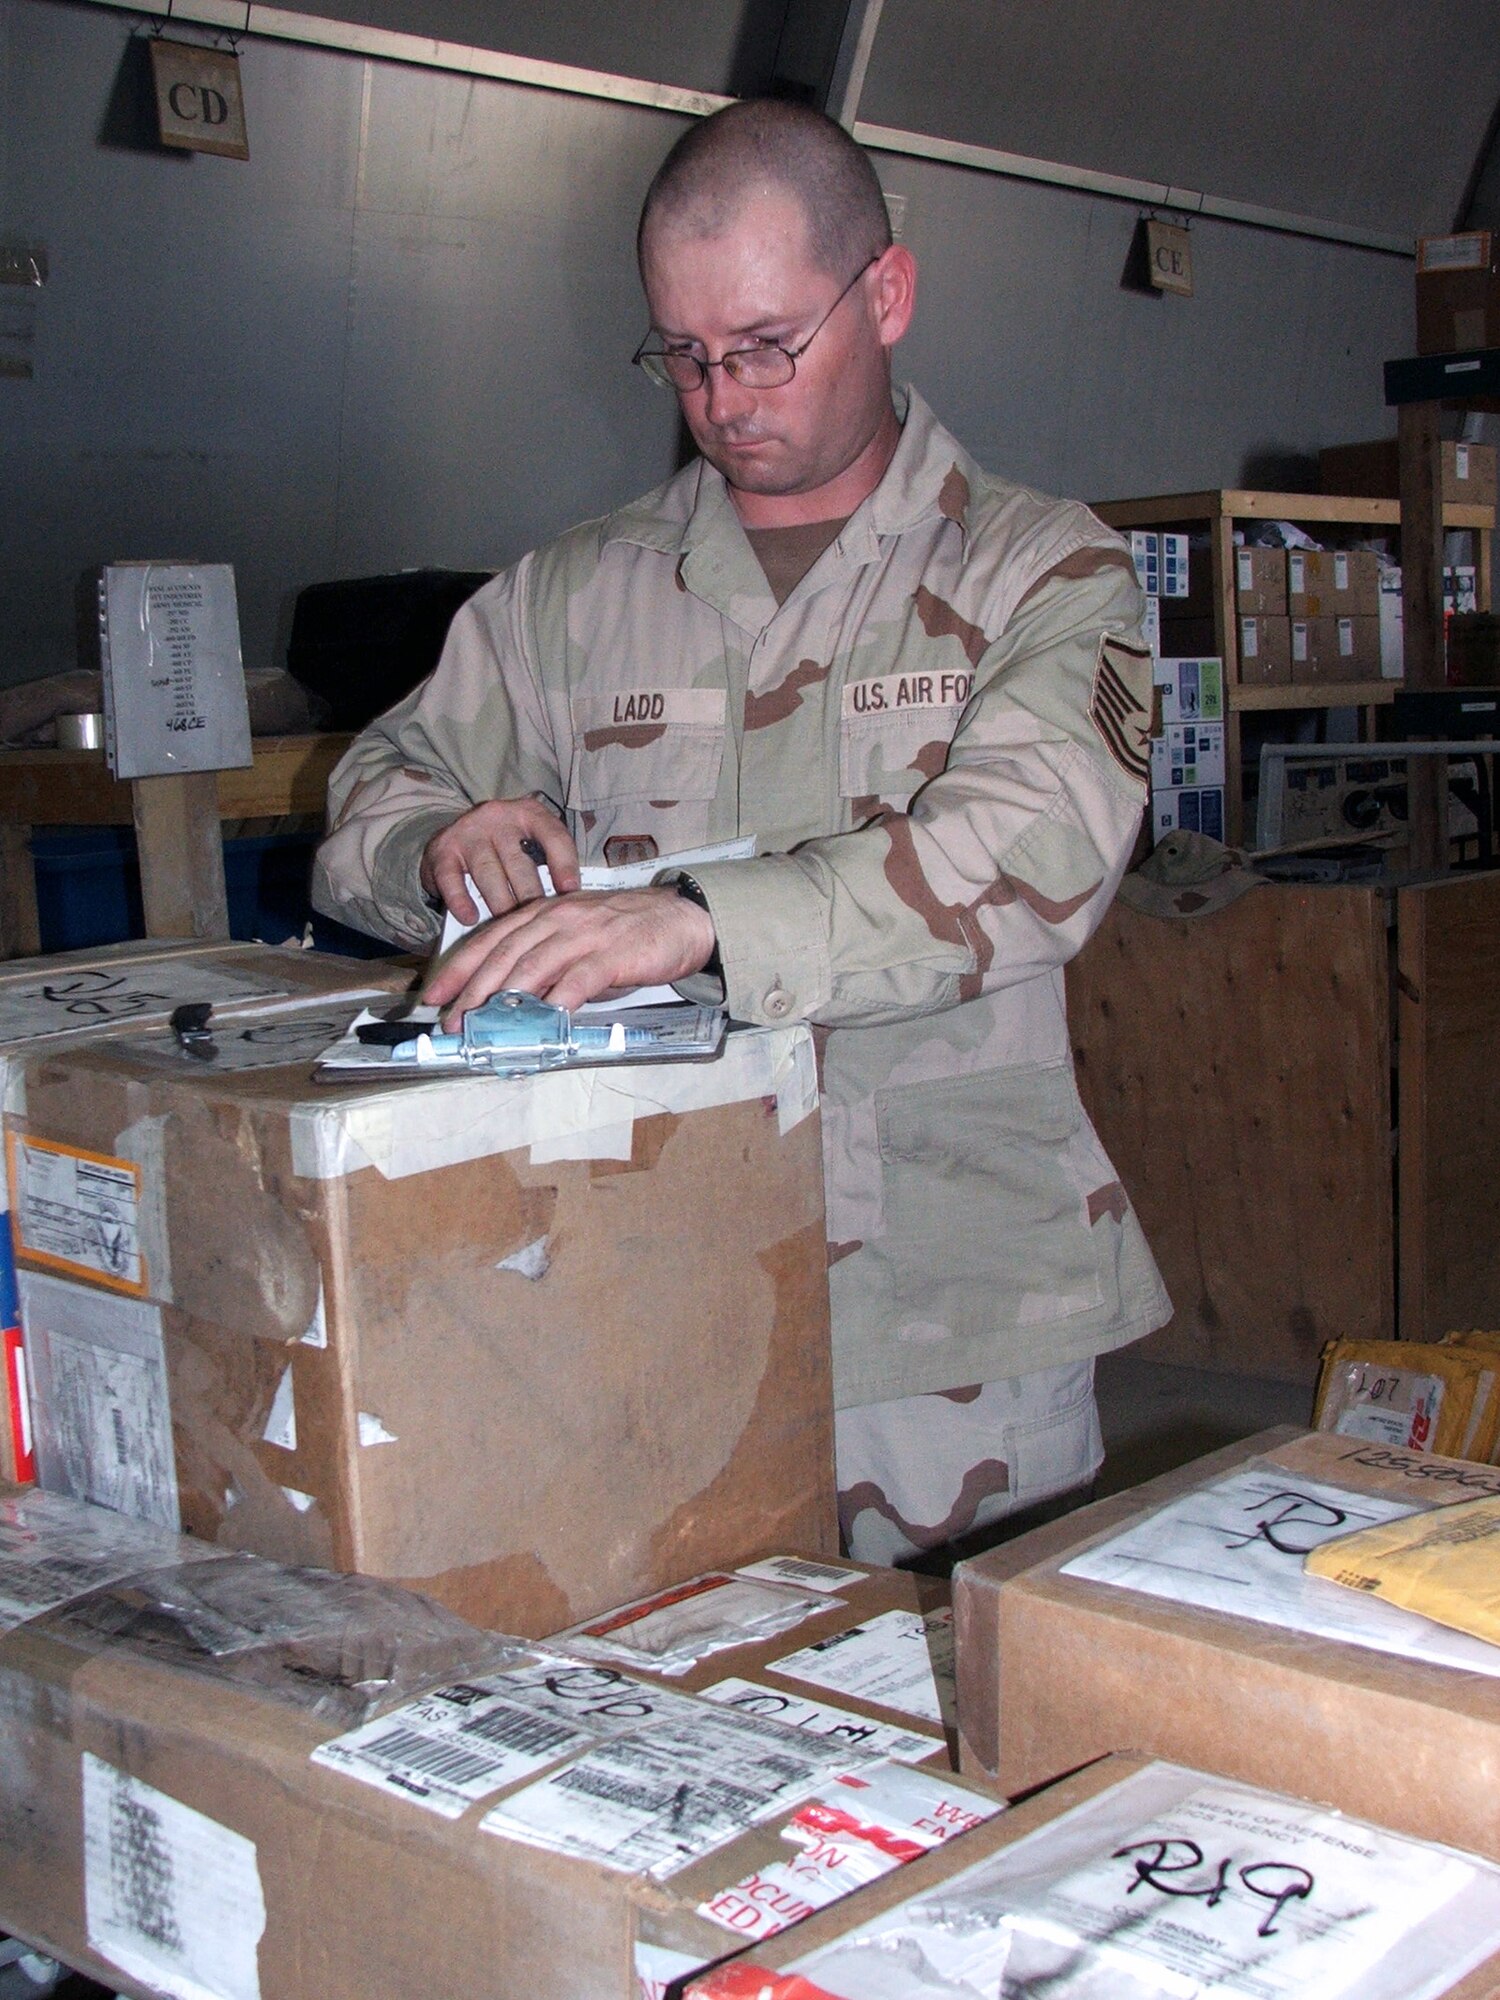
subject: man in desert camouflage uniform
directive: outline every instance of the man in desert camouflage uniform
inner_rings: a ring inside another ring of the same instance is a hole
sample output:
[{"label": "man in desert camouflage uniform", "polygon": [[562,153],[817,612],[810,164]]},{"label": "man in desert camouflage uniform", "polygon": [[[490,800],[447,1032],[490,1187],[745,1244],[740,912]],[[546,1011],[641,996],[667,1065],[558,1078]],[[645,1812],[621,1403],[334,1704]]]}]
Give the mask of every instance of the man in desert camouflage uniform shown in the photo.
[{"label": "man in desert camouflage uniform", "polygon": [[[647,194],[639,247],[653,330],[636,359],[678,397],[702,456],[657,491],[524,557],[460,610],[433,678],[363,734],[336,772],[314,894],[320,908],[406,946],[431,944],[441,903],[471,922],[466,873],[500,914],[463,943],[428,986],[449,1020],[507,985],[575,1006],[609,988],[666,980],[752,1024],[813,1023],[820,1043],[841,1515],[853,1554],[891,1561],[1088,1482],[1101,1460],[1092,1358],[1161,1324],[1169,1308],[1131,1207],[1081,1108],[1071,1069],[1061,969],[1101,918],[1126,864],[1146,797],[1152,693],[1139,590],[1124,544],[1081,506],[1048,499],[982,472],[912,390],[892,396],[889,353],[911,318],[915,264],[892,237],[868,158],[831,122],[799,107],[750,101],[685,134]],[[577,890],[579,863],[662,856],[750,832],[757,858],[664,872],[654,888],[539,898],[538,853],[562,892]]]}]

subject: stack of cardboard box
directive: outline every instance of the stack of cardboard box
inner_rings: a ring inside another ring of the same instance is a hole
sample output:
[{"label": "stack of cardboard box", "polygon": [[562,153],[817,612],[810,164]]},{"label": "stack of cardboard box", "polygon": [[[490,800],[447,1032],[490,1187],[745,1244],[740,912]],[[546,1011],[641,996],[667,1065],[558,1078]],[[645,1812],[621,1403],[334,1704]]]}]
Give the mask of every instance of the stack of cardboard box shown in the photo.
[{"label": "stack of cardboard box", "polygon": [[336,1085],[311,1081],[312,1048],[289,1051],[275,1017],[247,1017],[206,1061],[160,1029],[32,1052],[11,1062],[7,1123],[23,1306],[37,1385],[35,1445],[41,1483],[242,1550],[406,1581],[481,1623],[535,1636],[698,1570],[790,1545],[821,1554],[835,1547],[830,1357],[816,1074],[805,1027],[733,1033],[716,1062]]},{"label": "stack of cardboard box", "polygon": [[[0,1546],[16,1556],[0,1592],[0,1700],[7,1718],[7,1755],[0,1763],[0,1924],[68,1963],[134,1992],[242,2000],[410,2000],[440,1992],[486,2000],[630,2000],[717,1960],[990,1821],[1002,1803],[988,1787],[951,1774],[922,1632],[938,1625],[932,1588],[850,1566],[783,1557],[743,1573],[696,1579],[643,1616],[675,1623],[677,1651],[698,1663],[674,1675],[632,1671],[643,1613],[594,1622],[635,1637],[622,1667],[608,1663],[604,1635],[566,1634],[540,1648],[479,1631],[402,1590],[232,1555],[50,1495],[0,1496]],[[884,1635],[887,1674],[875,1675],[873,1635]]]},{"label": "stack of cardboard box", "polygon": [[[69,1048],[123,1035],[170,1037],[168,1023],[176,1006],[206,1001],[220,1026],[256,1009],[274,1008],[258,1030],[263,1038],[315,1048],[338,1034],[365,1001],[400,995],[414,975],[403,962],[346,959],[333,955],[223,941],[147,940],[10,962],[0,968],[0,1091],[31,1052]],[[0,1476],[24,1482],[35,1476],[28,1373],[12,1242],[8,1172],[0,1156],[0,1314],[3,1318],[4,1371],[0,1386]]]}]

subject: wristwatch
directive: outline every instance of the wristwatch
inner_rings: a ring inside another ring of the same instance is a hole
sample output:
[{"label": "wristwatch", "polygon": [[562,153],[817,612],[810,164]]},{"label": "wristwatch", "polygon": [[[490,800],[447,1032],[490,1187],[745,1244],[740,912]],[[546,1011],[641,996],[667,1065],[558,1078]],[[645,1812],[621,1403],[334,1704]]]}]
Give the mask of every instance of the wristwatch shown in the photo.
[{"label": "wristwatch", "polygon": [[[679,897],[692,903],[707,914],[711,914],[705,893],[694,878],[684,873],[678,873],[672,885]],[[718,940],[716,936],[711,955],[702,968],[702,972],[723,982],[723,968]]]}]

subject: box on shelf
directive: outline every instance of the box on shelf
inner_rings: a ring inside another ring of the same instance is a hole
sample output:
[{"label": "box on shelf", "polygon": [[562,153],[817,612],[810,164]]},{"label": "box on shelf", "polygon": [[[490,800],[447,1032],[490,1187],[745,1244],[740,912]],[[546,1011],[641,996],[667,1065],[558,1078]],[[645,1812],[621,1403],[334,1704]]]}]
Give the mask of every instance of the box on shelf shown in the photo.
[{"label": "box on shelf", "polygon": [[1241,615],[1262,616],[1285,615],[1287,607],[1287,557],[1285,549],[1244,546],[1235,549],[1235,606]]},{"label": "box on shelf", "polygon": [[[9,1732],[0,1783],[0,1924],[72,1966],[131,1990],[293,2000],[417,2000],[436,1992],[489,2000],[625,2000],[737,1950],[912,1858],[981,1829],[1002,1807],[992,1790],[943,1770],[871,1759],[845,1741],[474,1628],[400,1589],[188,1547],[137,1551],[124,1579],[42,1610],[0,1637],[0,1693]],[[776,1616],[796,1618],[799,1591],[764,1581],[761,1595],[787,1600]],[[54,1528],[52,1554],[76,1562],[81,1544]],[[788,1649],[817,1627],[805,1620],[782,1631]]]},{"label": "box on shelf", "polygon": [[1445,614],[1472,614],[1479,609],[1477,594],[1477,571],[1474,565],[1445,566],[1443,573],[1443,607]]},{"label": "box on shelf", "polygon": [[1417,342],[1418,354],[1435,354],[1500,346],[1500,241],[1487,229],[1418,239],[1416,277]]},{"label": "box on shelf", "polygon": [[1161,532],[1154,530],[1130,530],[1127,534],[1140,588],[1150,597],[1177,599],[1186,597],[1189,591],[1190,571],[1189,539],[1185,533]]},{"label": "box on shelf", "polygon": [[1042,1790],[964,1838],[688,1983],[685,2000],[867,2000],[876,1995],[935,2000],[937,1995],[1151,1995],[1255,1992],[1267,1996],[1380,1994],[1383,2000],[1491,2000],[1500,1990],[1500,1869],[1480,1858],[1397,1836],[1381,1825],[1348,1820],[1298,1796],[1229,1783],[1215,1773],[1117,1753]]},{"label": "box on shelf", "polygon": [[1161,631],[1160,598],[1148,596],[1145,600],[1145,608],[1142,621],[1142,630],[1149,649],[1154,658],[1161,653]]},{"label": "box on shelf", "polygon": [[1239,620],[1240,683],[1247,685],[1284,686],[1292,682],[1291,621],[1286,615],[1244,615]]},{"label": "box on shelf", "polygon": [[1160,596],[1160,536],[1157,531],[1133,529],[1128,531],[1127,537],[1139,585],[1148,597]]},{"label": "box on shelf", "polygon": [[[1366,1440],[1280,1429],[1245,1440],[1133,1491],[1109,1498],[960,1566],[955,1575],[962,1769],[991,1774],[1012,1795],[1125,1744],[1250,1783],[1307,1796],[1422,1839],[1447,1841],[1500,1860],[1500,1650],[1333,1587],[1311,1594],[1301,1557],[1320,1542],[1402,1512],[1500,1492],[1500,1471]],[[1392,1758],[1371,1754],[1377,1742],[1400,1747]]]},{"label": "box on shelf", "polygon": [[1223,785],[1153,789],[1150,802],[1151,832],[1153,843],[1175,830],[1198,832],[1218,841],[1225,840],[1225,791]]},{"label": "box on shelf", "polygon": [[1153,664],[1153,682],[1159,691],[1161,720],[1163,724],[1198,722],[1222,723],[1224,714],[1223,668],[1219,657],[1159,657]]},{"label": "box on shelf", "polygon": [[[1326,448],[1319,453],[1320,486],[1324,494],[1399,499],[1399,449],[1395,437],[1358,444]],[[1441,500],[1444,505],[1467,504],[1493,507],[1496,503],[1496,451],[1494,445],[1447,440],[1441,442]]]},{"label": "box on shelf", "polygon": [[1380,558],[1373,550],[1319,551],[1292,550],[1287,552],[1287,610],[1292,619],[1328,616],[1373,616],[1378,614]]},{"label": "box on shelf", "polygon": [[1383,670],[1379,610],[1374,615],[1291,617],[1290,622],[1291,679],[1294,685],[1365,681],[1380,678]]},{"label": "box on shelf", "polygon": [[465,1076],[328,1087],[276,1048],[261,1068],[192,1062],[160,1034],[35,1054],[13,1074],[7,1123],[16,1194],[16,1238],[40,1383],[35,1429],[41,1481],[132,1508],[225,1546],[393,1578],[427,1591],[478,1622],[537,1635],[697,1571],[783,1546],[834,1549],[830,1360],[816,1077],[807,1029],[736,1032],[717,1061],[564,1072],[512,1080]]},{"label": "box on shelf", "polygon": [[1222,722],[1205,723],[1167,723],[1152,744],[1152,791],[1210,786],[1222,787],[1225,781],[1224,726]]},{"label": "box on shelf", "polygon": [[[340,1030],[365,999],[395,995],[412,983],[412,969],[392,961],[364,960],[221,940],[145,940],[8,962],[0,967],[0,1085],[28,1053],[165,1027],[174,1008],[186,1002],[208,1001],[219,1021],[272,1002],[278,1010],[267,1032],[280,1037],[309,1031],[315,1039]],[[0,1148],[0,1302],[6,1365],[0,1383],[0,1476],[24,1482],[33,1476],[24,1333],[20,1325],[6,1168]]]},{"label": "box on shelf", "polygon": [[1404,678],[1404,605],[1401,570],[1385,569],[1381,576],[1378,620],[1380,669],[1383,678],[1397,680]]},{"label": "box on shelf", "polygon": [[[1248,615],[1286,615],[1286,552],[1283,548],[1243,545],[1234,547],[1230,581],[1236,611]],[[1204,620],[1209,637],[1183,645],[1182,650],[1212,650],[1212,622],[1216,611],[1209,547],[1205,538],[1195,547],[1188,594],[1165,607],[1170,628],[1184,628],[1193,621]]]}]

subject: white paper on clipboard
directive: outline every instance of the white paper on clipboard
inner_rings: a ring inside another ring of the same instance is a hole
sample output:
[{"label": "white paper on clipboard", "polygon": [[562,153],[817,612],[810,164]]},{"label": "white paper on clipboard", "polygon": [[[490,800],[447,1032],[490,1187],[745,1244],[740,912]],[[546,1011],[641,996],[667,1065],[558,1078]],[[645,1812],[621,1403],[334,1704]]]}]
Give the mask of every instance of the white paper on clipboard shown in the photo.
[{"label": "white paper on clipboard", "polygon": [[[754,835],[615,867],[593,865],[581,867],[581,889],[599,891],[648,887],[664,869],[752,858],[757,847]],[[673,987],[664,985],[637,988],[611,1001],[591,1003],[575,1011],[582,1018],[596,1011],[617,1012],[624,1008],[670,1004],[681,999]],[[436,955],[441,957],[474,928],[491,917],[491,911],[472,879],[465,875],[465,887],[481,914],[474,925],[463,924],[450,912],[446,912]],[[538,870],[545,896],[556,894],[549,870],[544,863]]]}]

